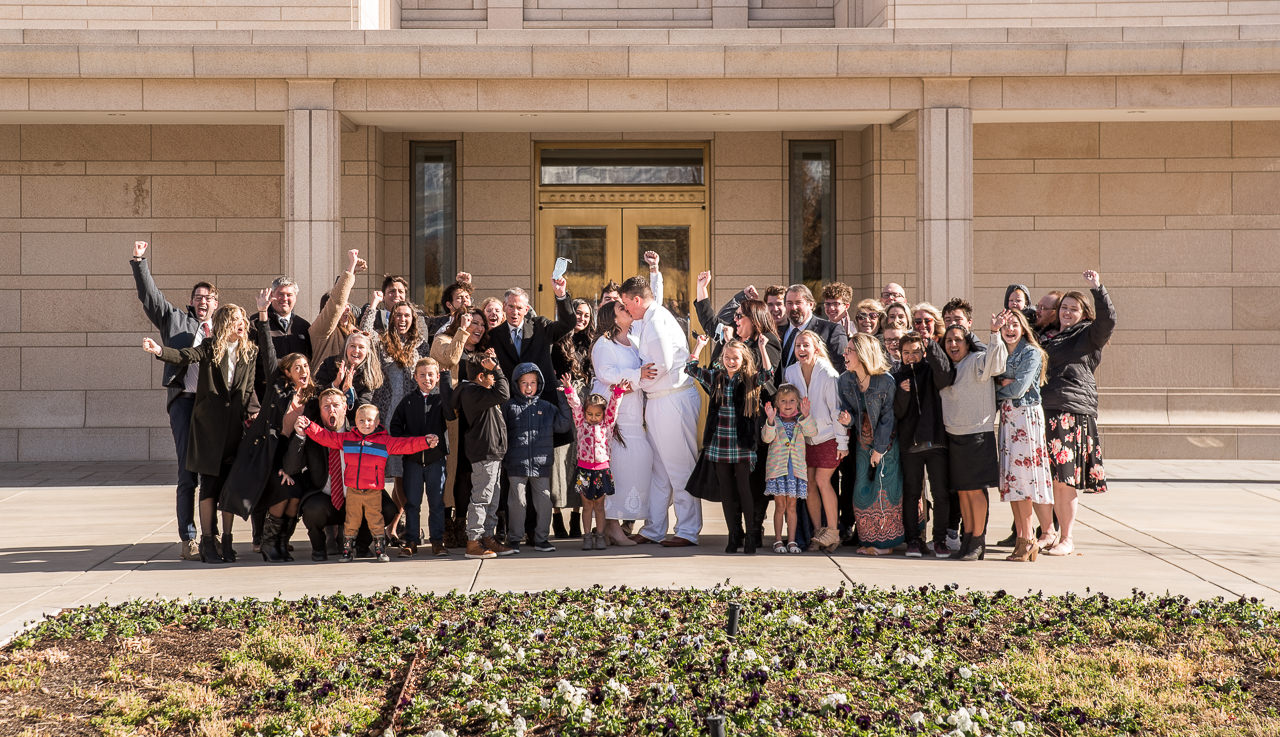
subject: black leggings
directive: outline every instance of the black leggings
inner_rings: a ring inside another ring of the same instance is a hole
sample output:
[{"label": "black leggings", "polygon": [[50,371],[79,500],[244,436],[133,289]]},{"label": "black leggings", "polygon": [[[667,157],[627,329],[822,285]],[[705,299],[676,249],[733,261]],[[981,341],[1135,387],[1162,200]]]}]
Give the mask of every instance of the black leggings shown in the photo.
[{"label": "black leggings", "polygon": [[908,542],[918,539],[920,521],[917,517],[919,502],[923,494],[925,474],[927,470],[933,501],[933,542],[945,543],[948,528],[956,529],[960,521],[959,506],[955,492],[949,490],[949,462],[946,448],[935,448],[916,453],[904,452],[899,455],[903,479],[902,513],[905,536]]},{"label": "black leggings", "polygon": [[749,529],[753,525],[755,516],[755,506],[751,488],[751,470],[749,461],[744,460],[735,463],[721,462],[714,463],[717,480],[722,498],[722,505],[731,543],[741,541],[744,536],[744,520]]}]

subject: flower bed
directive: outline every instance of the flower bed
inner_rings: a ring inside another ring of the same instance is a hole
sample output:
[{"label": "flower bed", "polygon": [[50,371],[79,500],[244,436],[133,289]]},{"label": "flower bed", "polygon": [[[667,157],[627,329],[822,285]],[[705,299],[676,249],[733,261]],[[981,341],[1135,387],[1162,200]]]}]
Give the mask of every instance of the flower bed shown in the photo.
[{"label": "flower bed", "polygon": [[[1274,735],[1280,733],[1280,615],[1253,600],[1191,602],[1183,597],[1027,596],[957,592],[953,587],[886,591],[858,587],[808,592],[641,590],[623,588],[526,594],[426,595],[394,589],[371,597],[339,595],[295,601],[141,601],[73,610],[42,622],[0,654],[0,734],[305,735],[317,734],[475,735],[707,735],[707,716],[724,715],[724,733],[748,735]],[[725,631],[731,602],[742,606],[736,637]]]}]

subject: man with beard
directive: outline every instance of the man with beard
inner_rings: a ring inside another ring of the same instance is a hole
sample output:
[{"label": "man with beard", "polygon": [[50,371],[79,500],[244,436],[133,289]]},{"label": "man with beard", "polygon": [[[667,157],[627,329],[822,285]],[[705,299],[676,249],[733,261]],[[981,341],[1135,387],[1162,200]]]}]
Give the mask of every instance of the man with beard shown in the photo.
[{"label": "man with beard", "polygon": [[[302,493],[299,514],[307,530],[311,544],[313,561],[327,561],[328,553],[326,533],[342,525],[345,520],[344,458],[341,449],[329,449],[306,437],[304,425],[299,421],[283,462],[283,472],[308,490]],[[340,389],[328,388],[321,392],[315,404],[309,404],[305,413],[310,421],[317,421],[327,430],[340,433],[346,429],[347,408],[345,395]],[[381,503],[384,519],[391,519],[397,512],[394,501],[383,491]],[[357,549],[366,549],[372,540],[367,524],[362,524],[357,540]]]},{"label": "man with beard", "polygon": [[793,348],[795,339],[804,330],[813,330],[823,341],[828,353],[828,358],[837,372],[844,372],[845,366],[843,354],[848,341],[848,336],[840,326],[827,320],[815,316],[813,312],[816,303],[810,289],[802,284],[794,284],[787,288],[785,295],[785,305],[789,322],[782,332],[783,344],[781,362],[777,369],[777,380],[779,384],[783,383],[784,369],[796,361]]}]

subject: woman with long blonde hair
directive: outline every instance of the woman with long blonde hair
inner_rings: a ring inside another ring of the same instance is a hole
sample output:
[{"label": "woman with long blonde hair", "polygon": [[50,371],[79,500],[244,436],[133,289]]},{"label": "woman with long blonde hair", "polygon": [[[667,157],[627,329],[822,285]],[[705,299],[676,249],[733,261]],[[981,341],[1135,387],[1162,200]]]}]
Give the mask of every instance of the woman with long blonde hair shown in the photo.
[{"label": "woman with long blonde hair", "polygon": [[905,541],[902,517],[902,480],[896,436],[893,403],[895,388],[887,360],[878,340],[871,333],[861,332],[851,339],[845,351],[846,372],[839,379],[840,420],[856,437],[853,500],[855,525],[861,545],[858,552],[864,555],[887,555]]},{"label": "woman with long blonde hair", "polygon": [[828,355],[824,340],[814,331],[804,330],[793,341],[794,362],[784,370],[784,382],[795,386],[801,393],[803,407],[807,399],[807,409],[801,412],[813,418],[817,431],[813,437],[805,437],[808,493],[806,500],[809,516],[814,529],[808,549],[832,552],[840,545],[837,517],[837,495],[832,483],[832,477],[841,460],[848,454],[848,436],[839,423],[838,373]]},{"label": "woman with long blonde hair", "polygon": [[374,392],[383,385],[384,379],[381,364],[376,357],[373,337],[361,331],[356,331],[347,336],[342,353],[325,360],[315,372],[315,382],[321,389],[333,387],[343,391],[348,401],[348,422],[354,425],[356,408],[364,404],[374,404]]},{"label": "woman with long blonde hair", "polygon": [[[215,541],[217,530],[215,511],[224,482],[234,461],[250,408],[256,378],[269,376],[275,369],[276,359],[269,331],[257,330],[257,346],[250,341],[245,310],[234,304],[224,304],[213,314],[211,336],[194,347],[179,349],[162,346],[149,338],[144,339],[142,348],[164,362],[183,366],[198,362],[198,381],[192,415],[190,439],[185,465],[187,469],[199,475],[199,511],[201,530],[200,555],[205,563],[233,562],[236,558],[231,531],[233,515],[225,510],[222,515],[223,531],[220,547]],[[259,319],[266,324],[270,289],[263,289],[257,296]]]}]

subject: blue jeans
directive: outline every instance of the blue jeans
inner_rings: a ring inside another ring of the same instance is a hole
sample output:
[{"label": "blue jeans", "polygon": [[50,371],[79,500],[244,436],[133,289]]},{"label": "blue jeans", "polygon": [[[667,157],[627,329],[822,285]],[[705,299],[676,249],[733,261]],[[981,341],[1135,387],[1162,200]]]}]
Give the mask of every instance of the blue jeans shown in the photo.
[{"label": "blue jeans", "polygon": [[195,399],[193,395],[184,394],[177,397],[168,407],[171,429],[176,451],[178,470],[176,494],[176,514],[180,540],[186,541],[196,539],[196,527],[194,518],[195,496],[198,480],[196,474],[186,470],[185,462],[190,434],[191,418]]},{"label": "blue jeans", "polygon": [[428,522],[430,542],[438,543],[443,541],[445,513],[443,503],[446,469],[446,459],[442,458],[425,467],[419,463],[404,459],[402,481],[406,499],[404,510],[406,526],[405,533],[405,541],[419,545],[421,535],[420,508],[425,494],[428,507]]}]

